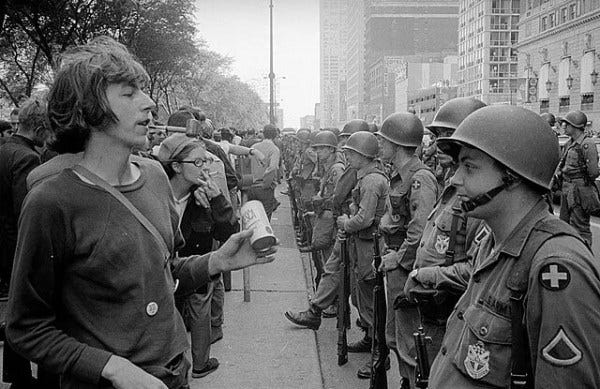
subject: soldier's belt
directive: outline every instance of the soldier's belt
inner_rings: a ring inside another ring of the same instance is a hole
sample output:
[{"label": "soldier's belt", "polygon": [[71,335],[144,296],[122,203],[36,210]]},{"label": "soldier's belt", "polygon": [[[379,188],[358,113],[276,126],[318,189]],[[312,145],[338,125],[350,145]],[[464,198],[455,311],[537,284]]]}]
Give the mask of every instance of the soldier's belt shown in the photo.
[{"label": "soldier's belt", "polygon": [[581,175],[573,176],[568,176],[564,175],[563,178],[563,182],[569,182],[580,183],[578,182],[584,183],[585,179],[585,176]]}]

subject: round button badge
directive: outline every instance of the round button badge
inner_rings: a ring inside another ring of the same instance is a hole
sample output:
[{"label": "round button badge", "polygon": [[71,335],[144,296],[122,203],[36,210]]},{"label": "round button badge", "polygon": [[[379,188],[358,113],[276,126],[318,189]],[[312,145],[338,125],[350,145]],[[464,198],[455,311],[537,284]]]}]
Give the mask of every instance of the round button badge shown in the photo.
[{"label": "round button badge", "polygon": [[158,304],[155,302],[149,302],[146,308],[146,313],[150,316],[155,316],[158,311]]}]

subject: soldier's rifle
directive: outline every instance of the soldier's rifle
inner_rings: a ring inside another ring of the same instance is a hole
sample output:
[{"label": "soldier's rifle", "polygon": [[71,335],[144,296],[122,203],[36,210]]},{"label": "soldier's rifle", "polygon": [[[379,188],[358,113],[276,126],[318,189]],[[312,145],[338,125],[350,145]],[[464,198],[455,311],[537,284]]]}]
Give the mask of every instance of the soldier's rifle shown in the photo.
[{"label": "soldier's rifle", "polygon": [[338,288],[338,300],[337,321],[338,339],[337,343],[338,365],[341,366],[348,362],[347,330],[350,329],[350,311],[349,302],[350,290],[349,267],[349,262],[347,240],[346,232],[340,229],[338,232],[338,238],[340,245],[340,282]]},{"label": "soldier's rifle", "polygon": [[386,298],[383,272],[379,270],[382,261],[380,248],[380,244],[381,233],[377,230],[373,235],[373,248],[374,252],[373,259],[375,270],[374,304],[374,321],[373,325],[374,335],[372,339],[371,357],[372,365],[371,370],[370,389],[387,389],[387,376],[385,362],[389,354],[389,350],[386,343],[385,331],[386,329]]}]

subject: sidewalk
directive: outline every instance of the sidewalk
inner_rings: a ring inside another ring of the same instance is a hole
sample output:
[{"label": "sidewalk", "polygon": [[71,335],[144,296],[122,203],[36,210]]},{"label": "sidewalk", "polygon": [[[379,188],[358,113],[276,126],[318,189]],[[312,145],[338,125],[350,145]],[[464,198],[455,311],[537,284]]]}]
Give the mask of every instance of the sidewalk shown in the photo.
[{"label": "sidewalk", "polygon": [[224,389],[249,388],[302,388],[319,389],[323,387],[323,383],[316,342],[315,332],[293,326],[283,315],[287,309],[307,306],[307,288],[301,256],[296,247],[288,199],[279,194],[280,186],[276,191],[276,196],[282,204],[272,216],[271,224],[281,243],[274,262],[251,268],[250,272],[251,294],[251,302],[243,302],[243,287],[242,271],[232,272],[232,291],[226,293],[224,312],[225,322],[223,326],[224,338],[212,346],[211,356],[218,358],[221,365],[215,372],[203,378],[190,381],[192,389],[207,388]]}]

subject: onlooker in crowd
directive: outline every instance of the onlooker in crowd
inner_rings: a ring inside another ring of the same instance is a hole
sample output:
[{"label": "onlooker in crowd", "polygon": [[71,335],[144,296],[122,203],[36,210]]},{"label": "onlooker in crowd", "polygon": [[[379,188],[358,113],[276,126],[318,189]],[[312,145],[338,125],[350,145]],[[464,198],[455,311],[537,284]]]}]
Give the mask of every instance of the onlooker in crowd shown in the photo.
[{"label": "onlooker in crowd", "polygon": [[[151,154],[157,156],[159,148],[161,144],[166,138],[166,133],[164,130],[155,128],[150,128],[147,135],[148,141],[148,150]],[[159,123],[155,123],[156,125],[160,125]]]},{"label": "onlooker in crowd", "polygon": [[131,147],[145,144],[149,113],[154,103],[140,88],[149,77],[143,68],[122,45],[107,37],[100,37],[90,44],[68,52],[49,94],[48,116],[56,151],[76,153],[84,150],[80,164],[33,186],[22,207],[7,317],[7,339],[20,354],[53,372],[61,373],[61,388],[188,388],[187,375],[189,364],[183,352],[188,346],[183,322],[175,307],[173,294],[176,284],[178,293],[186,293],[210,282],[211,277],[222,272],[273,260],[272,256],[259,258],[249,244],[250,230],[235,234],[218,250],[207,255],[182,258],[173,255],[183,244],[179,227],[179,219],[168,180],[161,166],[150,160],[130,156]]},{"label": "onlooker in crowd", "polygon": [[259,187],[253,187],[249,192],[248,199],[251,200],[255,199],[261,201],[270,220],[272,214],[279,204],[274,195],[274,188],[278,185],[276,181],[279,167],[280,153],[279,148],[274,144],[273,140],[277,135],[277,128],[269,124],[264,126],[263,132],[265,139],[262,141],[253,145],[253,148],[261,152],[265,156],[264,161],[264,170],[257,171],[255,179],[259,184]]},{"label": "onlooker in crowd", "polygon": [[233,135],[233,139],[230,142],[233,144],[239,145],[241,142],[242,138],[239,134],[239,132],[236,128],[232,127],[229,127],[230,130]]},{"label": "onlooker in crowd", "polygon": [[13,135],[14,131],[12,126],[10,122],[4,120],[0,120],[0,144],[5,142],[4,141],[9,137]]},{"label": "onlooker in crowd", "polygon": [[18,130],[19,126],[19,114],[20,110],[19,108],[15,108],[11,111],[10,116],[10,123],[13,128],[13,132],[15,132]]},{"label": "onlooker in crowd", "polygon": [[257,135],[255,129],[248,129],[245,136],[241,141],[240,145],[247,147],[251,147],[256,143],[260,142],[261,140]]},{"label": "onlooker in crowd", "polygon": [[[206,152],[200,141],[181,134],[174,134],[165,139],[161,145],[158,156],[166,172],[172,187],[177,211],[180,217],[180,227],[186,245],[178,250],[179,255],[184,256],[211,252],[213,240],[224,242],[236,231],[236,227],[232,222],[232,207],[208,173]],[[187,329],[191,333],[192,353],[192,377],[201,378],[216,370],[220,364],[216,358],[210,358],[211,332],[211,307],[213,292],[221,283],[217,280],[199,288],[189,295],[180,296],[176,295],[176,305],[182,316]],[[214,336],[222,337],[222,332]]]},{"label": "onlooker in crowd", "polygon": [[[19,114],[20,123],[15,134],[7,139],[0,149],[0,215],[0,300],[6,301],[8,297],[8,291],[17,241],[18,222],[24,200],[27,193],[26,178],[30,171],[40,165],[40,155],[35,148],[43,146],[47,136],[47,130],[45,122],[46,108],[46,102],[38,99],[27,100]],[[13,388],[29,388],[33,383],[32,373],[30,362],[17,354],[10,345],[5,342],[3,350],[3,381],[13,383]],[[50,387],[57,386],[57,382],[52,385],[51,378],[43,373],[37,375]],[[36,247],[25,241],[26,248],[33,251]]]}]

